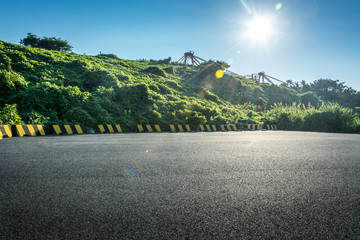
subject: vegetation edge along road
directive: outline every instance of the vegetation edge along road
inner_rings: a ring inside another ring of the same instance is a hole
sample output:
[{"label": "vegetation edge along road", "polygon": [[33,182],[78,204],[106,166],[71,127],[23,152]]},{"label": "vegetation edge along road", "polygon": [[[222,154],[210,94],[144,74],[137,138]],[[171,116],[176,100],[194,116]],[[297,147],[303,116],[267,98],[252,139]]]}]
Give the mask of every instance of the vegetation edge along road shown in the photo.
[{"label": "vegetation edge along road", "polygon": [[21,46],[0,41],[0,124],[35,124],[44,126],[74,124],[81,125],[86,131],[99,124],[120,124],[124,131],[132,131],[134,126],[155,123],[162,125],[176,124],[181,125],[206,125],[234,124],[242,126],[246,124],[269,124],[278,125],[280,129],[332,132],[360,132],[359,110],[355,108],[360,105],[360,93],[337,80],[320,79],[309,84],[304,81],[293,86],[269,84],[225,74],[219,79],[214,73],[230,66],[226,63],[218,61],[209,61],[197,66],[179,64],[168,58],[161,60],[124,60],[113,54],[100,54],[93,56]]}]

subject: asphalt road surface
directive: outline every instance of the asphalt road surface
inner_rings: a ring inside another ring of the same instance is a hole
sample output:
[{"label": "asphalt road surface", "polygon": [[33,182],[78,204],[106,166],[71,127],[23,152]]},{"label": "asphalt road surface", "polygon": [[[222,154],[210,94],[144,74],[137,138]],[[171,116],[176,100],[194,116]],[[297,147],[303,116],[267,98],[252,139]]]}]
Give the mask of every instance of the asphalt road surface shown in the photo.
[{"label": "asphalt road surface", "polygon": [[360,239],[360,135],[298,132],[264,131],[260,132],[197,133],[172,133],[115,134],[31,137],[5,139],[0,142],[0,239]]}]

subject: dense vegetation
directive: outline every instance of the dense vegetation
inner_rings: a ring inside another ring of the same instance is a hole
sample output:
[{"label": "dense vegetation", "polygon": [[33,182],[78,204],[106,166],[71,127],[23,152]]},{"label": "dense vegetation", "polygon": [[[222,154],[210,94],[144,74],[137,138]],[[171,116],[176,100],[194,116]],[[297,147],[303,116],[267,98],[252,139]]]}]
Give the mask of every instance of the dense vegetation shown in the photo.
[{"label": "dense vegetation", "polygon": [[0,124],[33,123],[49,125],[69,123],[80,124],[89,129],[98,124],[121,124],[125,130],[133,130],[136,124],[187,124],[196,125],[201,123],[206,124],[237,123],[240,127],[248,123],[266,123],[277,124],[284,129],[343,132],[360,132],[359,116],[354,107],[360,105],[360,93],[337,81],[326,79],[317,80],[310,84],[303,82],[291,88],[285,84],[279,85],[272,85],[225,74],[222,78],[217,78],[214,72],[228,67],[225,63],[210,61],[198,66],[183,65],[171,62],[171,58],[160,60],[123,60],[112,54],[101,54],[93,56],[21,46],[0,41]]}]

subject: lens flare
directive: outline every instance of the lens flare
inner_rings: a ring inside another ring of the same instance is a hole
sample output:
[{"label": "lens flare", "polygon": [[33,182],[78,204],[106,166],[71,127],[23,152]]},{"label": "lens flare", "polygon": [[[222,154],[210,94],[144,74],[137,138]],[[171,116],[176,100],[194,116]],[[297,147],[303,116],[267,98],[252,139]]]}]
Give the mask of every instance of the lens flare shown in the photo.
[{"label": "lens flare", "polygon": [[240,0],[241,3],[247,12],[248,14],[252,14],[252,10],[247,3],[247,1],[245,0]]},{"label": "lens flare", "polygon": [[134,164],[128,163],[127,165],[122,168],[122,173],[124,177],[129,178],[134,178],[140,175],[141,173],[139,169]]},{"label": "lens flare", "polygon": [[220,70],[218,70],[218,72],[217,70],[215,74],[216,78],[218,78],[219,79],[223,77],[224,73]]},{"label": "lens flare", "polygon": [[213,84],[210,82],[205,82],[204,87],[205,85],[205,88],[211,91],[212,89],[213,91]]},{"label": "lens flare", "polygon": [[282,3],[281,2],[277,4],[276,3],[275,10],[279,11],[282,7]]}]

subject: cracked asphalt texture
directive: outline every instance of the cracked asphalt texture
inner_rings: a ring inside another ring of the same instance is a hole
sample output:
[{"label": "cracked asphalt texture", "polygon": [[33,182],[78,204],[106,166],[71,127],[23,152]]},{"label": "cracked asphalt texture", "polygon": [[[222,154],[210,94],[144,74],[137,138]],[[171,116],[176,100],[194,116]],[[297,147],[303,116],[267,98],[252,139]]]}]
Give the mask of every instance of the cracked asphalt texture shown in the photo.
[{"label": "cracked asphalt texture", "polygon": [[360,135],[300,132],[268,131],[250,132],[113,134],[30,137],[5,139],[0,141],[0,239],[360,239]]}]

